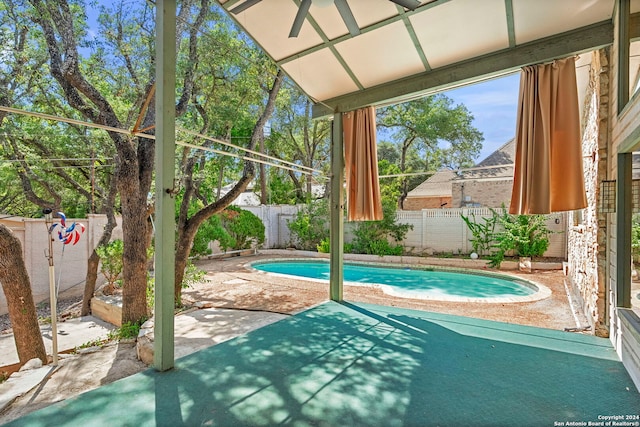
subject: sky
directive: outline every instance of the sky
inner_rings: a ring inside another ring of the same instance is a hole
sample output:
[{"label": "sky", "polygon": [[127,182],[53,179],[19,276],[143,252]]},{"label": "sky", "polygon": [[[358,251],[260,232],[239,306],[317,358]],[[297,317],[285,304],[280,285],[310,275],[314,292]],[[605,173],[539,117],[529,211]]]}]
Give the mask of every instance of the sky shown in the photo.
[{"label": "sky", "polygon": [[516,121],[520,74],[517,72],[506,76],[444,92],[445,95],[454,100],[456,104],[460,103],[465,105],[474,117],[473,125],[484,134],[483,147],[477,161],[481,161],[515,136]]}]

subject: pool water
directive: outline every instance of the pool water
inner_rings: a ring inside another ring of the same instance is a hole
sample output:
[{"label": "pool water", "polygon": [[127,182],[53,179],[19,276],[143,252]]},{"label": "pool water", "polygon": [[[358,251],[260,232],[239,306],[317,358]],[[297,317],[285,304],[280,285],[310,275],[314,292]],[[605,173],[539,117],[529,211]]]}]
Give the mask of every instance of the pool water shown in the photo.
[{"label": "pool water", "polygon": [[[475,298],[518,297],[528,296],[538,292],[533,286],[511,280],[504,279],[491,275],[476,274],[436,270],[421,268],[396,268],[373,265],[351,264],[344,263],[344,281],[365,284],[374,284],[381,285],[385,290],[398,296],[423,297],[439,299],[450,296],[454,297]],[[328,262],[316,261],[299,262],[295,261],[254,263],[251,267],[265,272],[289,275],[307,278],[329,280],[330,267]]]}]

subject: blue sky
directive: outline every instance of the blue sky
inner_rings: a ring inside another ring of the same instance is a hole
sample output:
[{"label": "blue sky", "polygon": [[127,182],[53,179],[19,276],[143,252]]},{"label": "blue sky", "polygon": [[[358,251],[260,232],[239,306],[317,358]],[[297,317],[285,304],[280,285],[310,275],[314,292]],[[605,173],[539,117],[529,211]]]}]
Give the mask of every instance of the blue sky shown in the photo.
[{"label": "blue sky", "polygon": [[473,125],[483,133],[485,139],[478,161],[482,160],[513,137],[515,133],[520,73],[510,75],[444,92],[443,93],[454,100],[454,102],[464,104],[470,111],[474,117]]}]

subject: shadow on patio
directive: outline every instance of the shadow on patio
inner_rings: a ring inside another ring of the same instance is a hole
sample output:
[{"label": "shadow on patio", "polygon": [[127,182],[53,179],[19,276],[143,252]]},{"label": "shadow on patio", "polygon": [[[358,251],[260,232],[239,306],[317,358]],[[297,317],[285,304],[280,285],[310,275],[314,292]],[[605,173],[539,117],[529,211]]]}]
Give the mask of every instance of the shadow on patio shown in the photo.
[{"label": "shadow on patio", "polygon": [[116,382],[16,420],[8,425],[48,426],[53,425],[132,426],[155,425],[187,426],[198,425],[224,426],[245,425],[394,426],[459,425],[554,425],[555,421],[599,421],[598,416],[639,414],[640,396],[607,339],[454,316],[371,305],[327,302],[312,309],[178,360],[174,370],[163,373],[150,370]]}]

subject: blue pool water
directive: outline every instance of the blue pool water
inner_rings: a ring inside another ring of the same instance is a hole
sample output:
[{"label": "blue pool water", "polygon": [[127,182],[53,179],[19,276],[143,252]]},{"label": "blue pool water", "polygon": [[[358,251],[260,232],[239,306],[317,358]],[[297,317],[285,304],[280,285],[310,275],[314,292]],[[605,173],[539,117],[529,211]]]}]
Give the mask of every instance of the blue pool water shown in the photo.
[{"label": "blue pool water", "polygon": [[[489,275],[422,269],[384,267],[372,265],[352,264],[344,264],[344,281],[380,285],[398,296],[409,296],[446,299],[448,295],[454,297],[475,298],[520,297],[534,294],[537,290],[533,286]],[[329,280],[329,263],[321,261],[274,261],[251,264],[254,269],[268,272],[308,278]]]}]

